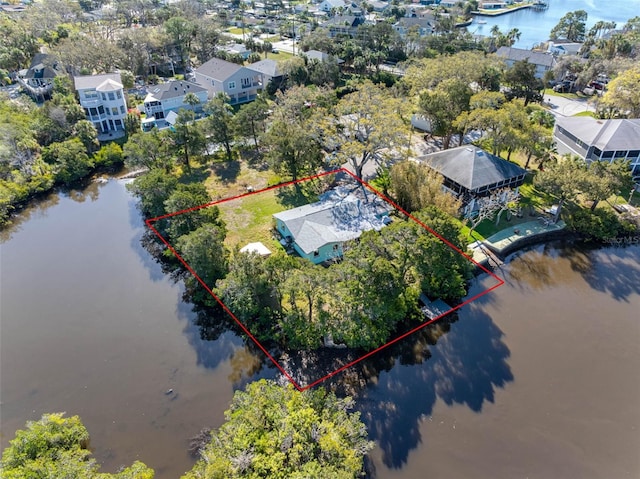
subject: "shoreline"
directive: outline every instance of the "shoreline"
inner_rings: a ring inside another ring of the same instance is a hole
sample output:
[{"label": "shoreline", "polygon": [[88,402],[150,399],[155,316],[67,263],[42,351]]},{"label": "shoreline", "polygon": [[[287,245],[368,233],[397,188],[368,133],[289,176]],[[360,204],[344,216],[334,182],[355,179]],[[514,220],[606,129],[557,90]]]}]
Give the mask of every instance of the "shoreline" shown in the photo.
[{"label": "shoreline", "polygon": [[512,8],[490,10],[484,9],[472,12],[471,11],[472,15],[484,17],[495,17],[499,16],[524,9],[533,8],[536,4],[531,3],[529,4],[523,5]]}]

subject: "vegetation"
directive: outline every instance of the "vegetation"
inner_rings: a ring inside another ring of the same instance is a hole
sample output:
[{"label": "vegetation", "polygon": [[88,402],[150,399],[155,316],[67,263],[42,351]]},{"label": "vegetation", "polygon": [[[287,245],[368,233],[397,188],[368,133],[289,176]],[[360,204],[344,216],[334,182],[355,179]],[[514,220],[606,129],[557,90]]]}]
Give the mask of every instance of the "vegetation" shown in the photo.
[{"label": "vegetation", "polygon": [[9,445],[3,452],[0,464],[0,475],[7,479],[37,479],[60,478],[95,479],[152,479],[155,472],[139,461],[115,474],[101,473],[99,467],[88,448],[89,434],[78,416],[66,418],[62,412],[52,414],[44,414],[40,420],[27,422],[26,429],[16,431],[16,437],[10,441]]},{"label": "vegetation", "polygon": [[200,452],[201,458],[190,472],[184,475],[182,479],[213,478],[335,478],[356,478],[361,476],[364,456],[374,446],[366,438],[366,430],[359,418],[359,413],[348,411],[354,406],[351,398],[339,399],[332,393],[327,393],[321,389],[311,391],[299,392],[290,384],[284,387],[264,379],[247,385],[246,391],[236,391],[230,408],[225,414],[226,421],[224,425],[211,433],[211,442]]}]

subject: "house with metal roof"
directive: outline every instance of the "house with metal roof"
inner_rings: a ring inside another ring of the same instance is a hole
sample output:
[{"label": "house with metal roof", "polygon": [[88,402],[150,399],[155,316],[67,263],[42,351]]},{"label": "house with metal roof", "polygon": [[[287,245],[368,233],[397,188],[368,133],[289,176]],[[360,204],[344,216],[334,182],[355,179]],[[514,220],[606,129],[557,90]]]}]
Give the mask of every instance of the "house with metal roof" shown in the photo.
[{"label": "house with metal roof", "polygon": [[545,72],[552,70],[556,63],[556,59],[555,56],[549,53],[538,52],[524,49],[502,46],[495,53],[496,56],[504,59],[508,67],[511,68],[515,62],[527,60],[530,63],[535,65],[535,77],[541,79],[544,77]]},{"label": "house with metal roof", "polygon": [[282,237],[283,246],[291,248],[302,257],[316,264],[327,262],[342,257],[344,243],[357,239],[365,231],[374,230],[378,231],[390,222],[388,215],[392,208],[388,203],[372,192],[360,195],[352,191],[345,194],[334,192],[315,203],[274,214],[276,228]]},{"label": "house with metal roof", "polygon": [[418,161],[443,176],[443,186],[457,196],[467,202],[474,198],[489,195],[492,191],[504,188],[516,188],[523,184],[526,174],[526,170],[515,164],[491,154],[474,145],[464,145],[462,146],[428,154],[418,158]]},{"label": "house with metal roof", "polygon": [[207,89],[210,98],[221,92],[225,93],[229,96],[231,104],[237,104],[246,103],[254,100],[258,94],[263,88],[263,78],[262,74],[255,70],[230,62],[217,58],[212,58],[194,71],[195,79],[197,84]]},{"label": "house with metal roof", "polygon": [[603,120],[586,117],[557,117],[553,133],[558,153],[577,155],[589,162],[594,161],[612,161],[620,159],[629,160],[634,176],[640,175],[640,119],[615,119]]},{"label": "house with metal roof", "polygon": [[74,76],[74,85],[78,95],[80,104],[84,109],[87,120],[91,121],[99,134],[107,134],[111,136],[115,133],[123,135],[125,128],[124,119],[127,113],[126,100],[120,73],[106,73],[108,74],[79,76]]},{"label": "house with metal roof", "polygon": [[[169,82],[149,87],[148,92],[144,100],[144,109],[146,116],[145,125],[152,123],[159,127],[164,126],[164,120],[170,112],[177,112],[181,109],[185,109],[201,111],[208,98],[208,93],[206,89],[194,83],[186,81],[171,81]],[[190,93],[194,94],[198,99],[200,103],[194,106],[185,103],[185,97]]]}]

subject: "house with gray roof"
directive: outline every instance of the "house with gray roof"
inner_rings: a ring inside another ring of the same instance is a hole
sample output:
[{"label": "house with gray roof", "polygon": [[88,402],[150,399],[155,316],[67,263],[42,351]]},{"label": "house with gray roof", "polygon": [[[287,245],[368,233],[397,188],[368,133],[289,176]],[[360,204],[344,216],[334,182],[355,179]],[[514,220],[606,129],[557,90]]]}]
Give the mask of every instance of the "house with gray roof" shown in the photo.
[{"label": "house with gray roof", "polygon": [[499,48],[495,53],[496,56],[504,59],[508,67],[511,68],[515,62],[527,60],[530,63],[536,65],[535,73],[535,77],[541,79],[544,77],[545,72],[552,70],[556,63],[555,56],[549,53],[537,52],[529,50],[503,46]]},{"label": "house with gray roof", "polygon": [[329,36],[333,38],[338,35],[346,35],[353,37],[356,35],[358,26],[364,22],[364,18],[353,15],[336,15],[325,22],[323,26],[329,30]]},{"label": "house with gray roof", "polygon": [[17,78],[24,90],[35,100],[44,100],[50,97],[53,89],[54,79],[65,74],[64,70],[58,60],[52,55],[44,53],[36,53],[33,58],[29,69],[19,71]]},{"label": "house with gray roof", "polygon": [[[172,81],[149,87],[148,92],[144,100],[144,110],[146,115],[145,126],[148,127],[151,122],[158,127],[164,126],[164,120],[170,112],[177,112],[181,109],[185,109],[201,111],[208,98],[208,93],[206,89],[194,83],[186,81]],[[190,93],[194,94],[199,100],[199,105],[193,106],[185,103],[185,97]]]},{"label": "house with gray roof", "polygon": [[435,26],[436,24],[435,19],[431,16],[424,17],[404,17],[399,19],[393,26],[394,30],[403,38],[410,32],[413,30],[417,31],[420,37],[431,35],[435,32]]},{"label": "house with gray roof", "polygon": [[601,120],[588,117],[557,117],[554,129],[554,138],[556,142],[558,153],[577,155],[589,162],[596,161],[606,161],[610,162],[619,159],[630,160],[634,176],[640,175],[640,119],[617,119]]},{"label": "house with gray roof", "polygon": [[120,73],[106,73],[108,74],[78,76],[74,76],[74,85],[78,95],[79,101],[85,112],[87,120],[91,121],[99,134],[106,134],[111,136],[116,132],[123,135],[125,128],[124,119],[127,113],[126,99]]},{"label": "house with gray roof", "polygon": [[370,192],[363,195],[351,191],[346,193],[335,190],[331,194],[326,196],[318,202],[274,214],[276,228],[282,237],[283,245],[291,248],[302,257],[316,264],[331,261],[343,256],[343,243],[357,239],[365,231],[374,230],[378,231],[390,222],[388,215],[392,207],[377,195]]},{"label": "house with gray roof", "polygon": [[488,196],[494,190],[505,188],[516,188],[523,184],[526,174],[526,170],[517,165],[489,153],[474,145],[464,145],[462,146],[428,154],[419,158],[418,161],[443,176],[443,185],[446,189],[467,202],[476,197]]},{"label": "house with gray roof", "polygon": [[281,86],[284,76],[279,66],[277,61],[270,59],[265,59],[249,65],[246,67],[262,75],[262,81],[265,86],[272,82],[277,87]]},{"label": "house with gray roof", "polygon": [[340,65],[344,63],[343,59],[333,56],[325,52],[320,51],[316,50],[309,50],[300,54],[300,55],[307,58],[307,60],[312,61],[316,61],[320,63],[327,62],[331,62]]},{"label": "house with gray roof", "polygon": [[231,104],[237,104],[246,103],[254,100],[258,94],[263,88],[263,79],[262,74],[247,67],[230,62],[217,58],[212,58],[194,71],[195,79],[197,84],[207,89],[210,98],[221,92],[225,93],[229,96]]}]

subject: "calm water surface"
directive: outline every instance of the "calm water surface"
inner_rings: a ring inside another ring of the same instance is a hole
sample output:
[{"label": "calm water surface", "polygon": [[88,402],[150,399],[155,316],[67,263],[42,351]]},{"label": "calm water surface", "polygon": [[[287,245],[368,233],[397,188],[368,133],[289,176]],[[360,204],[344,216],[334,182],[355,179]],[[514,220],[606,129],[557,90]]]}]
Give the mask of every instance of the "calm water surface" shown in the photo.
[{"label": "calm water surface", "polygon": [[[449,322],[436,325],[340,376],[330,387],[351,392],[377,446],[372,455],[373,478],[640,477],[640,317],[640,246],[621,249],[583,250],[572,248],[539,248],[515,258],[502,272],[507,284],[464,309]],[[54,196],[26,211],[4,235],[0,253],[0,384],[2,448],[26,420],[39,418],[43,412],[60,411],[80,415],[91,433],[91,446],[107,472],[138,458],[156,470],[158,479],[175,478],[193,465],[187,451],[189,439],[204,426],[219,427],[234,390],[259,377],[275,377],[273,369],[235,334],[197,316],[182,299],[182,288],[167,277],[140,243],[145,228],[122,182],[112,180],[105,184],[92,184],[85,190]],[[473,285],[472,295],[494,281],[481,276]]]},{"label": "calm water surface", "polygon": [[[530,49],[535,45],[548,40],[550,32],[563,16],[568,12],[579,10],[584,10],[588,13],[587,24],[587,31],[598,21],[615,21],[618,28],[622,28],[628,20],[640,14],[640,0],[548,0],[549,9],[542,11],[537,11],[533,9],[525,9],[495,17],[477,17],[475,22],[467,28],[470,32],[481,35],[489,36],[492,26],[497,25],[503,33],[513,28],[517,28],[521,33],[520,39],[513,47]],[[487,24],[477,24],[478,19],[486,20]]]}]

